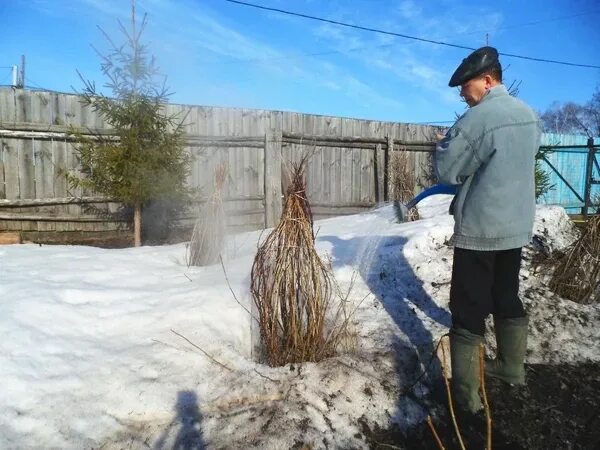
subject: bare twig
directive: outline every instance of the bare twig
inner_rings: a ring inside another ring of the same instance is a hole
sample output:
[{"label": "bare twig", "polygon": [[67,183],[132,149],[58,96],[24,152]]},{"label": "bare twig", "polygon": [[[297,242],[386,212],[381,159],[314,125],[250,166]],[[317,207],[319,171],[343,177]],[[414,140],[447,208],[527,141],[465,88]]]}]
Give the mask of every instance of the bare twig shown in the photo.
[{"label": "bare twig", "polygon": [[192,350],[190,350],[183,348],[177,347],[175,346],[164,342],[156,339],[152,339],[152,341],[163,345],[170,348],[180,351],[190,352]]},{"label": "bare twig", "polygon": [[428,415],[427,419],[427,423],[434,437],[439,449],[441,450],[445,450],[445,449],[434,426],[432,419],[430,415]]},{"label": "bare twig", "polygon": [[[346,305],[342,298],[338,304],[337,311],[333,311],[335,294],[339,292],[330,269],[321,259],[315,247],[315,238],[312,213],[307,199],[304,173],[308,156],[304,156],[299,163],[294,164],[280,221],[258,249],[251,272],[251,293],[257,309],[262,344],[268,362],[272,367],[294,362],[315,361],[334,355],[348,323],[348,317],[343,310]],[[337,320],[344,316],[342,324]]]},{"label": "bare twig", "polygon": [[273,379],[261,373],[255,368],[254,367],[254,372],[256,372],[261,377],[273,382],[277,383],[281,383],[281,380],[279,380]]},{"label": "bare twig", "polygon": [[212,361],[221,367],[231,372],[233,372],[233,370],[217,360],[212,356],[200,347],[181,334],[171,329],[170,331],[183,339],[200,351]]},{"label": "bare twig", "polygon": [[[391,187],[391,199],[402,203],[406,203],[413,197],[416,184],[415,173],[411,166],[410,156],[407,151],[393,151],[390,159],[389,176]],[[413,208],[409,211],[408,218],[409,221],[418,220],[419,218],[418,210]]]},{"label": "bare twig", "polygon": [[219,259],[222,267],[226,282],[235,300],[252,318],[258,322],[258,320],[251,312],[248,308],[247,308],[240,302],[232,288],[228,278],[227,274],[222,257],[223,256],[219,255]]},{"label": "bare twig", "polygon": [[485,414],[486,420],[486,450],[492,450],[492,422],[490,410],[485,385],[484,345],[480,344],[479,360],[480,378],[480,383],[481,393],[483,400]]},{"label": "bare twig", "polygon": [[445,346],[443,344],[441,348],[443,356],[442,368],[444,381],[446,386],[449,408],[452,420],[456,435],[459,441],[460,446],[462,450],[466,450],[458,425],[455,414],[453,404],[447,370],[445,363],[446,359],[446,355]]},{"label": "bare twig", "polygon": [[553,267],[553,273],[549,283],[550,289],[560,296],[579,303],[593,303],[596,299],[598,286],[600,282],[600,216],[589,219],[579,238],[564,252],[555,252],[544,264]]},{"label": "bare twig", "polygon": [[209,200],[202,208],[194,227],[188,248],[187,259],[188,266],[204,266],[214,264],[220,255],[224,243],[225,235],[225,216],[221,194],[222,188],[226,178],[226,169],[224,165],[218,165],[214,171],[214,181],[213,194]]}]

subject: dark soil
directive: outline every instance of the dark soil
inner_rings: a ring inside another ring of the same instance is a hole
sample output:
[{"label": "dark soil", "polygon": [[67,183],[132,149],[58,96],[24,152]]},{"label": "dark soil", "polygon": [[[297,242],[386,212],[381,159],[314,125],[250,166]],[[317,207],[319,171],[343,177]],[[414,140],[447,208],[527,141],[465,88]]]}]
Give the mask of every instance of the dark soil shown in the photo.
[{"label": "dark soil", "polygon": [[[600,449],[600,363],[591,363],[578,365],[527,365],[527,386],[513,386],[491,379],[486,382],[493,426],[493,449],[518,450],[522,449],[543,450]],[[425,422],[403,434],[396,426],[386,430],[371,428],[363,421],[362,430],[372,449],[438,449],[431,432]],[[460,449],[445,407],[437,409],[444,412],[436,414],[433,420],[442,441],[446,449]],[[462,424],[460,428],[468,441],[466,449],[483,449],[485,441],[485,425],[482,421],[470,426]]]}]

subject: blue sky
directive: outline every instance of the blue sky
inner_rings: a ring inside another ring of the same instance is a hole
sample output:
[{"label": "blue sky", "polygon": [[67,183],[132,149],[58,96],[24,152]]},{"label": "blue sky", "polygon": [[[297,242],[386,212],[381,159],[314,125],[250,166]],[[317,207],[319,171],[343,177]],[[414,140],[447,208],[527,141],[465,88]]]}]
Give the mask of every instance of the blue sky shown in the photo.
[{"label": "blue sky", "polygon": [[[412,41],[283,15],[232,4],[221,0],[137,0],[137,12],[148,14],[148,26],[144,38],[174,93],[170,101],[177,103],[299,111],[309,113],[405,122],[451,121],[464,108],[456,90],[446,87],[449,77],[468,51]],[[487,32],[489,43],[503,52],[600,66],[600,4],[593,0],[517,1],[478,2],[463,0],[415,1],[409,0],[253,0],[258,4],[370,27],[473,47],[485,45]],[[117,41],[121,41],[117,20],[127,23],[130,12],[130,0],[0,0],[0,28],[3,32],[0,60],[0,84],[10,83],[9,66],[20,63],[21,53],[26,55],[26,85],[67,92],[83,87],[76,70],[99,85],[105,81],[99,69],[100,60],[90,46],[106,51],[107,44],[97,26],[101,27]],[[586,102],[600,83],[600,70],[563,66],[504,57],[505,81],[521,80],[520,97],[538,110],[546,109],[553,101]]]}]

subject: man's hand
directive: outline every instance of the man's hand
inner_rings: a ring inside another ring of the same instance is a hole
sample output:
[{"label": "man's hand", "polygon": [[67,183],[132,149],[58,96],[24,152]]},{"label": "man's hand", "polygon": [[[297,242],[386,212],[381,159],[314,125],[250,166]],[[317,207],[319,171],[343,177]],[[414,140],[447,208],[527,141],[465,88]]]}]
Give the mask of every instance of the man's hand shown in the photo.
[{"label": "man's hand", "polygon": [[438,132],[436,132],[436,137],[437,141],[439,141],[445,138],[448,131],[448,129],[443,129],[443,131],[442,133]]}]

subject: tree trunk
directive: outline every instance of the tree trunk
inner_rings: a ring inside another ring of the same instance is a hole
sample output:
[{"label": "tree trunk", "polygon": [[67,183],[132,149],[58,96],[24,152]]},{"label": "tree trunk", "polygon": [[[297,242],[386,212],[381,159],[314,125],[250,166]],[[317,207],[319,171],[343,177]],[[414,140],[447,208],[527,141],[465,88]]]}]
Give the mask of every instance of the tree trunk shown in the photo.
[{"label": "tree trunk", "polygon": [[134,246],[137,247],[141,246],[141,234],[142,208],[141,203],[135,203],[134,208]]}]

